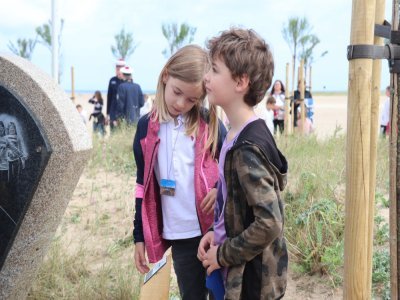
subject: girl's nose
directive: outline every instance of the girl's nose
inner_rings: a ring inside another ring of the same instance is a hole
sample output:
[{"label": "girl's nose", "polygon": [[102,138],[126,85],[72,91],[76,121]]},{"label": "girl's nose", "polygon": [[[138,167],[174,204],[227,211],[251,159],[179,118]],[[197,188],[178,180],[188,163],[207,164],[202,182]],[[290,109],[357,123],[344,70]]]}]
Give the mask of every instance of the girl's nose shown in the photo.
[{"label": "girl's nose", "polygon": [[176,104],[177,108],[182,109],[184,107],[185,99],[183,97],[179,97],[176,102]]}]

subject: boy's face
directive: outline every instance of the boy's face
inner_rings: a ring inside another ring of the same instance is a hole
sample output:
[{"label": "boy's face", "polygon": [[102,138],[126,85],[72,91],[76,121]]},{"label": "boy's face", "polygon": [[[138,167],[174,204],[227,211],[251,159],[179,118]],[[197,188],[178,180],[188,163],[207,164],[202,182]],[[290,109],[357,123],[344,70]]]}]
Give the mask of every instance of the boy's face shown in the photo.
[{"label": "boy's face", "polygon": [[235,95],[235,89],[237,82],[233,79],[230,71],[225,64],[221,59],[217,58],[212,60],[212,67],[205,76],[205,81],[206,89],[208,97],[208,101],[212,104],[216,105],[220,105],[222,108],[226,104],[230,102]]}]

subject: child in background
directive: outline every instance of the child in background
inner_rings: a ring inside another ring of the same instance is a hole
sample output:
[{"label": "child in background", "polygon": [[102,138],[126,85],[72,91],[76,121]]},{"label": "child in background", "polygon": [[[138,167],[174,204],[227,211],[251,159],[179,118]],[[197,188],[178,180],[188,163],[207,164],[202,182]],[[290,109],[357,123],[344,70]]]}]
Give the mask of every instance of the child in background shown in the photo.
[{"label": "child in background", "polygon": [[[306,115],[305,117],[304,124],[302,123],[301,116],[301,108],[299,108],[298,111],[297,116],[297,120],[296,127],[297,127],[296,131],[303,134],[308,135],[314,132],[314,129],[313,124],[310,118]],[[307,112],[307,108],[305,105],[306,110]]]},{"label": "child in background", "polygon": [[168,247],[172,245],[172,258],[182,299],[206,299],[207,291],[205,284],[206,272],[196,255],[200,239],[212,225],[216,191],[215,187],[218,179],[218,168],[216,159],[226,131],[216,114],[216,107],[211,104],[208,112],[204,107],[205,91],[203,77],[209,67],[207,54],[201,47],[190,45],[178,50],[167,62],[160,74],[155,98],[151,112],[139,120],[133,146],[137,169],[136,190],[136,207],[134,223],[135,261],[136,267],[142,274],[150,271],[145,257],[145,251],[151,264],[160,260]]},{"label": "child in background", "polygon": [[285,295],[288,254],[283,233],[284,211],[280,194],[286,183],[287,161],[277,148],[274,140],[264,121],[256,117],[253,107],[262,100],[271,83],[274,67],[272,55],[268,46],[254,31],[233,28],[212,39],[208,43],[212,68],[205,77],[208,100],[212,104],[221,106],[230,121],[231,127],[222,146],[219,162],[219,174],[218,191],[215,209],[214,231],[209,231],[202,239],[199,246],[198,255],[209,275],[222,267],[225,280],[225,299],[280,299]]},{"label": "child in background", "polygon": [[271,93],[270,95],[275,98],[276,102],[274,109],[274,121],[273,119],[274,127],[274,133],[276,134],[279,127],[279,129],[280,134],[283,134],[284,128],[284,122],[285,108],[284,104],[285,98],[285,89],[284,85],[281,80],[276,80],[273,85],[272,88]]},{"label": "child in background", "polygon": [[87,114],[86,112],[80,104],[78,104],[77,103],[76,108],[84,124],[86,125],[87,121]]},{"label": "child in background", "polygon": [[149,113],[152,107],[152,100],[148,94],[144,94],[144,104],[140,109],[140,117],[144,116],[145,114]]},{"label": "child in background", "polygon": [[94,105],[94,109],[89,119],[90,121],[92,117],[94,118],[93,123],[93,132],[96,133],[100,133],[103,137],[105,134],[105,127],[104,129],[105,122],[105,118],[102,112],[102,110],[104,102],[100,91],[95,91],[95,93],[91,99],[89,99],[89,103]]},{"label": "child in background", "polygon": [[267,98],[266,105],[266,110],[264,111],[263,118],[269,130],[273,135],[274,131],[274,112],[276,101],[274,97],[270,96]]}]

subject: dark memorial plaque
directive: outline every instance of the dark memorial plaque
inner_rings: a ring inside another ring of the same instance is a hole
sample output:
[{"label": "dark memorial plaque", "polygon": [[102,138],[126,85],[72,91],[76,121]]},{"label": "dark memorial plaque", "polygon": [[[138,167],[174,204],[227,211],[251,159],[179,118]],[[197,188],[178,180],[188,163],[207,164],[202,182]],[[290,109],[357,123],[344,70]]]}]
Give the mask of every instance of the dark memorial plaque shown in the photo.
[{"label": "dark memorial plaque", "polygon": [[91,150],[91,138],[74,105],[66,94],[49,76],[25,59],[11,55],[0,53],[0,299],[26,299],[31,285],[45,256],[82,172],[89,158]]},{"label": "dark memorial plaque", "polygon": [[29,205],[42,173],[47,163],[51,151],[45,137],[28,110],[24,107],[20,101],[2,86],[0,86],[0,194],[0,270],[2,265],[18,229],[18,226],[24,215]]}]

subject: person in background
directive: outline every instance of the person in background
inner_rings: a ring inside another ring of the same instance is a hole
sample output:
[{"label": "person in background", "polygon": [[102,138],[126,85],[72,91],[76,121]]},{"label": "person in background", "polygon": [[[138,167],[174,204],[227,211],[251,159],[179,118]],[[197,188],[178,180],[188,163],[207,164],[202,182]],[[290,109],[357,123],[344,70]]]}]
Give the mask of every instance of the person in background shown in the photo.
[{"label": "person in background", "polygon": [[152,105],[152,100],[148,94],[144,94],[144,103],[143,107],[140,108],[140,117],[144,116],[146,114],[151,111]]},{"label": "person in background", "polygon": [[[297,127],[296,131],[305,135],[308,135],[314,132],[314,128],[313,123],[310,118],[306,115],[304,120],[304,124],[302,124],[301,115],[301,108],[299,108],[298,111],[297,122],[296,127]],[[306,110],[307,112],[307,108],[305,105]]]},{"label": "person in background", "polygon": [[270,96],[267,98],[266,105],[266,110],[263,111],[263,115],[262,117],[264,120],[268,128],[272,135],[274,132],[274,111],[276,104],[276,100],[274,97]]},{"label": "person in background", "polygon": [[[296,127],[298,123],[297,121],[298,115],[298,111],[301,104],[300,101],[300,81],[298,81],[298,88],[294,93],[294,127]],[[312,102],[313,104],[312,97],[313,99],[311,92],[306,89],[306,83],[304,80],[304,88],[305,90],[304,95],[305,107],[307,103]],[[312,120],[312,117],[309,118]],[[306,100],[307,98],[307,102],[306,104]],[[306,116],[308,115],[306,112]]]},{"label": "person in background", "polygon": [[80,104],[78,104],[77,103],[76,108],[82,120],[85,125],[87,124],[87,114],[86,112]]},{"label": "person in background", "polygon": [[93,133],[98,133],[102,135],[103,137],[105,134],[105,118],[102,112],[103,104],[104,104],[102,96],[100,91],[95,91],[95,93],[92,98],[88,101],[89,103],[94,105],[94,109],[90,116],[89,121],[93,116]]},{"label": "person in background", "polygon": [[381,109],[380,126],[380,133],[382,137],[386,137],[388,131],[390,120],[390,86],[387,86],[385,92],[386,98],[383,104],[382,111]]},{"label": "person in background", "polygon": [[123,78],[121,73],[120,72],[120,68],[124,67],[125,66],[125,62],[122,58],[116,61],[115,72],[116,75],[112,77],[109,81],[107,96],[107,106],[106,110],[107,118],[106,122],[109,122],[111,131],[112,132],[116,123],[117,118],[116,117],[116,102],[118,86],[123,82]]},{"label": "person in background", "polygon": [[284,119],[285,113],[284,109],[285,93],[285,88],[281,80],[276,80],[273,85],[270,95],[275,98],[276,102],[274,110],[274,133],[276,134],[279,127],[279,131],[281,135],[282,134],[284,130]]},{"label": "person in background", "polygon": [[140,116],[140,109],[144,104],[144,99],[142,91],[140,85],[134,82],[132,78],[132,68],[128,66],[123,67],[119,70],[123,74],[124,82],[118,86],[117,94],[116,115],[117,119],[127,121],[125,122],[129,125],[137,124]]}]

